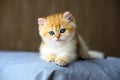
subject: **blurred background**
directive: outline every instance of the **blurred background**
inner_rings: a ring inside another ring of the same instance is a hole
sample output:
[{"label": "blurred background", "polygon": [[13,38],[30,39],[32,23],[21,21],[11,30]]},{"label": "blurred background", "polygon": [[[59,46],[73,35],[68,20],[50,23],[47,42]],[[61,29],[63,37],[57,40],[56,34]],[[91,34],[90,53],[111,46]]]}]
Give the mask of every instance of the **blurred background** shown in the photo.
[{"label": "blurred background", "polygon": [[17,51],[38,51],[39,45],[41,40],[39,36],[38,31],[37,18],[40,17],[46,16],[50,14],[62,12],[69,11],[74,15],[77,21],[78,28],[78,32],[84,37],[84,39],[91,49],[101,51],[110,56],[113,56],[120,57],[120,0],[0,0],[0,50]]}]

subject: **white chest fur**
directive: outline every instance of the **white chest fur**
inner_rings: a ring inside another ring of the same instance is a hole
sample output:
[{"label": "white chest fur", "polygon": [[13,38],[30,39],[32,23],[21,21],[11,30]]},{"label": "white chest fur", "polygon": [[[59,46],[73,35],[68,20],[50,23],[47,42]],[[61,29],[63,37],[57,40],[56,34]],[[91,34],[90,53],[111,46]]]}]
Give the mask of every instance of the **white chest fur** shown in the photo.
[{"label": "white chest fur", "polygon": [[54,42],[52,47],[52,45],[46,45],[48,44],[43,45],[40,49],[40,53],[43,54],[50,54],[48,53],[55,54],[57,57],[57,55],[61,55],[63,53],[69,53],[70,55],[70,53],[74,54],[76,52],[75,49],[76,51],[76,46],[72,43],[67,43],[69,42],[62,44],[64,45],[58,46],[54,46]]}]

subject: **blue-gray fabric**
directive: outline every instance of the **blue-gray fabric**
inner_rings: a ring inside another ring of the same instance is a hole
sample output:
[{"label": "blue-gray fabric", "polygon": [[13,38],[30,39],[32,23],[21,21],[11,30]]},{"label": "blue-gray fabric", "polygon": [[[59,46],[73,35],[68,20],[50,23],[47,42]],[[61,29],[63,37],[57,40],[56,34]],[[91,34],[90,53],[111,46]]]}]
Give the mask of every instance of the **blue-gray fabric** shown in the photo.
[{"label": "blue-gray fabric", "polygon": [[39,58],[39,54],[36,52],[12,52],[0,51],[0,80],[120,80],[120,58],[110,57],[106,58],[108,59],[90,60],[82,60],[76,61],[70,64],[66,67],[62,67],[55,65],[57,64],[52,63],[48,63]]}]

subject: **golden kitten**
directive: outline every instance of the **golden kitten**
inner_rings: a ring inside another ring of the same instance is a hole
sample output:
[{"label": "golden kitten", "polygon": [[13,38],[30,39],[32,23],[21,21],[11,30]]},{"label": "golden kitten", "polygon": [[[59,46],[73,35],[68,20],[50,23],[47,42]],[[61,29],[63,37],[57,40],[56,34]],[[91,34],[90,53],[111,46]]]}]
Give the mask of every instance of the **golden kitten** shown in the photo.
[{"label": "golden kitten", "polygon": [[98,58],[102,58],[105,56],[102,53],[94,51],[89,51],[88,48],[85,43],[81,36],[77,34],[76,29],[79,26],[76,26],[76,24],[74,16],[68,11],[64,13],[62,13],[50,15],[44,18],[38,18],[39,31],[40,37],[41,35],[42,41],[40,47],[40,52],[41,58],[48,62],[54,62],[59,65],[62,66],[64,66],[71,62],[76,60],[79,57],[81,57],[85,59]]}]

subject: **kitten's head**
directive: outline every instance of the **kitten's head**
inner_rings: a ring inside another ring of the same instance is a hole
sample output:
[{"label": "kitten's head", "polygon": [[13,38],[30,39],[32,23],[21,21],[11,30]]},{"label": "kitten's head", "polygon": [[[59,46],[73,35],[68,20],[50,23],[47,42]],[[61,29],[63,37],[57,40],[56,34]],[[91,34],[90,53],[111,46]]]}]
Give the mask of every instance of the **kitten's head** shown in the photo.
[{"label": "kitten's head", "polygon": [[72,14],[68,11],[64,13],[55,14],[48,16],[44,18],[38,18],[39,32],[39,33],[42,38],[42,40],[49,43],[53,42],[58,43],[65,41],[71,40],[75,35],[75,33],[76,25],[75,20]]}]

